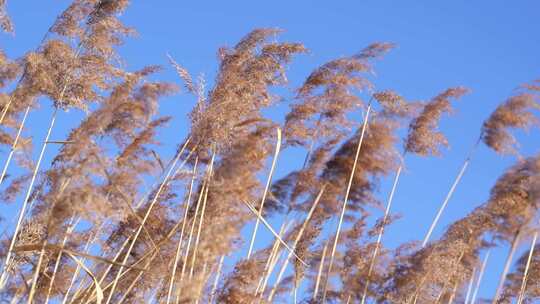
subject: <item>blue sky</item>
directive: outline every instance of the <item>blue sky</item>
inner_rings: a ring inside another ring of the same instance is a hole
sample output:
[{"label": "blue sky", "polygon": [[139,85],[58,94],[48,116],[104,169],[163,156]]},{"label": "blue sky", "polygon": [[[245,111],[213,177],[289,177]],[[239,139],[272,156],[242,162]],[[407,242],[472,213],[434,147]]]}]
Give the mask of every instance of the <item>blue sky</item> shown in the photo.
[{"label": "blue sky", "polygon": [[[162,64],[168,68],[157,76],[163,80],[178,82],[175,72],[168,67],[165,54],[169,53],[195,76],[203,72],[210,86],[217,69],[216,51],[223,45],[231,46],[250,30],[260,27],[277,27],[285,30],[278,40],[303,42],[310,51],[307,55],[298,56],[289,68],[290,91],[300,84],[312,69],[330,59],[351,54],[376,41],[394,42],[398,47],[376,64],[374,82],[378,89],[394,89],[409,100],[425,100],[448,87],[462,85],[473,91],[456,104],[456,114],[443,119],[441,129],[448,137],[451,147],[441,158],[406,158],[407,170],[402,177],[394,202],[394,211],[402,213],[403,218],[387,230],[384,239],[391,247],[405,241],[422,238],[469,150],[477,138],[483,121],[499,103],[509,96],[518,85],[540,77],[540,42],[538,38],[540,2],[536,1],[325,1],[167,1],[134,1],[122,18],[127,24],[136,28],[139,34],[119,49],[128,70],[134,70],[149,64]],[[516,160],[512,157],[501,157],[481,146],[435,231],[434,237],[438,237],[447,225],[485,201],[496,178]],[[69,1],[63,0],[45,1],[11,0],[7,5],[16,27],[16,36],[0,34],[0,45],[11,56],[18,56],[36,47],[47,29]],[[162,138],[172,147],[187,133],[185,115],[194,103],[191,97],[180,94],[167,99],[162,109],[162,113],[176,116]],[[506,251],[502,249],[492,253],[481,295],[488,296],[493,294]],[[537,128],[528,133],[518,132],[522,153],[527,156],[538,152],[540,139]],[[30,128],[36,137],[43,136],[48,111],[43,107],[44,113],[34,115]],[[294,155],[284,154],[280,160],[278,174],[300,165]],[[59,126],[53,136],[60,140],[74,122],[67,115],[60,117]],[[380,190],[380,198],[386,198],[389,181],[384,180]],[[10,208],[4,208],[1,214],[11,214]],[[49,158],[55,150],[49,150]]]}]

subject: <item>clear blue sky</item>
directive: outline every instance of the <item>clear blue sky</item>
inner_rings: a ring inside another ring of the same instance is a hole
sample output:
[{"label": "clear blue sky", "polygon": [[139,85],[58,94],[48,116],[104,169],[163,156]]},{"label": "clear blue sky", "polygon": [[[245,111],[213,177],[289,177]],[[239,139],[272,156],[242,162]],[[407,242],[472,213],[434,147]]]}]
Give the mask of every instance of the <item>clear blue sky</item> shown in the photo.
[{"label": "clear blue sky", "polygon": [[[497,105],[510,95],[516,86],[540,77],[540,17],[540,2],[534,1],[297,1],[134,1],[123,17],[124,22],[137,29],[139,36],[129,40],[119,49],[128,69],[134,70],[149,64],[167,64],[165,54],[169,53],[193,74],[204,73],[210,86],[217,67],[216,50],[223,45],[231,46],[246,33],[257,27],[278,27],[286,30],[279,39],[304,43],[311,53],[296,58],[288,71],[291,89],[299,85],[312,69],[328,60],[353,53],[375,41],[393,42],[399,45],[383,61],[377,62],[375,84],[379,89],[394,89],[410,100],[424,100],[451,86],[464,85],[473,91],[456,104],[456,115],[443,119],[441,128],[448,137],[451,147],[442,158],[419,159],[412,157],[407,159],[407,170],[400,183],[394,203],[394,211],[402,213],[404,217],[387,231],[384,241],[393,246],[403,241],[422,238],[460,167],[467,152],[476,139],[483,121]],[[485,201],[496,178],[516,160],[511,157],[501,157],[483,147],[478,152],[433,236],[438,237],[447,225]],[[44,33],[68,2],[64,0],[48,1],[10,0],[8,8],[16,27],[16,37],[0,34],[0,45],[13,57],[36,47]],[[162,112],[176,116],[163,138],[172,145],[185,135],[187,123],[184,117],[194,103],[190,97],[181,94],[167,99]],[[486,296],[493,294],[506,249],[494,251],[481,293]],[[519,133],[523,155],[538,153],[540,139],[537,128],[528,133]],[[297,159],[286,154],[279,160],[280,172],[286,172]],[[158,78],[178,82],[174,71],[168,67]],[[72,124],[64,118],[55,136],[62,137]],[[381,198],[386,198],[388,181],[384,181],[380,190]],[[34,131],[45,124],[45,118],[34,120]]]}]

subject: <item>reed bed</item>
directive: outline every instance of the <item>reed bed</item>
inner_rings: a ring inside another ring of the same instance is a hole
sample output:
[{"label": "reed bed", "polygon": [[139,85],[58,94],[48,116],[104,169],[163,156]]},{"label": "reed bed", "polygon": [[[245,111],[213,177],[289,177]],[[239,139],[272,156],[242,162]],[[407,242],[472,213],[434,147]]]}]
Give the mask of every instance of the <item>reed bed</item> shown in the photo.
[{"label": "reed bed", "polygon": [[[136,32],[123,24],[119,16],[130,5],[128,0],[76,0],[59,16],[44,35],[42,43],[19,58],[9,58],[0,49],[0,143],[4,150],[0,187],[1,202],[17,207],[17,217],[0,238],[0,301],[15,303],[460,303],[476,303],[492,247],[509,247],[503,273],[488,303],[532,303],[540,300],[540,247],[537,243],[540,201],[540,155],[522,155],[514,131],[539,126],[540,86],[536,80],[520,86],[496,108],[484,123],[431,224],[423,241],[405,242],[397,247],[385,246],[385,233],[398,217],[391,210],[410,157],[442,156],[450,143],[439,126],[459,105],[459,100],[470,91],[464,87],[451,87],[424,101],[412,101],[391,90],[377,88],[374,72],[376,63],[395,47],[392,43],[376,42],[349,56],[333,59],[316,68],[295,88],[287,79],[291,61],[309,51],[301,42],[281,42],[279,29],[254,29],[232,47],[219,49],[217,75],[208,88],[202,76],[196,79],[169,54],[169,67],[148,66],[135,71],[124,70],[116,48]],[[479,147],[483,145],[496,153],[513,155],[516,160],[494,183],[487,200],[442,230],[440,238],[432,236]],[[159,109],[163,98],[182,91],[196,102],[188,116],[189,131],[185,137],[158,140],[173,117],[163,116]],[[52,115],[42,128],[48,132],[43,140],[32,133],[29,114],[43,110],[43,100],[50,101]],[[54,138],[57,120],[68,118],[68,111],[85,114],[65,138]],[[0,0],[0,28],[7,33],[14,30],[4,0]],[[291,107],[278,119],[270,119],[264,113],[286,99]],[[297,164],[286,163],[281,155],[292,149],[306,154]],[[176,84],[157,80],[164,67],[177,71]],[[378,190],[386,179],[393,186],[387,194]],[[279,95],[280,89],[294,87],[293,96]],[[277,176],[277,168],[299,168]],[[529,248],[517,257],[519,245]]]}]

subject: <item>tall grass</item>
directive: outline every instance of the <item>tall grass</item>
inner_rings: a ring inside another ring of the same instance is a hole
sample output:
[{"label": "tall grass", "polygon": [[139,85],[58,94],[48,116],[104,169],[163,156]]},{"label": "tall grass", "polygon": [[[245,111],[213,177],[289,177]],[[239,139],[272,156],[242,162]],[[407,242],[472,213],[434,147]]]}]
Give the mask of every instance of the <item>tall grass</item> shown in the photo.
[{"label": "tall grass", "polygon": [[[1,238],[0,301],[36,303],[357,303],[476,303],[486,267],[491,248],[510,247],[498,287],[488,301],[495,303],[529,303],[540,300],[540,250],[537,243],[540,200],[540,155],[522,155],[513,131],[539,126],[540,86],[537,81],[522,85],[493,111],[479,131],[480,136],[471,149],[429,227],[415,227],[428,232],[422,242],[406,242],[397,247],[386,246],[385,233],[397,218],[391,211],[410,156],[441,156],[449,143],[439,125],[454,108],[453,103],[469,91],[463,87],[450,87],[426,101],[410,101],[390,89],[379,89],[373,76],[376,62],[395,47],[390,43],[376,42],[349,56],[336,58],[314,68],[290,96],[282,89],[294,87],[286,77],[292,60],[308,51],[301,43],[280,41],[280,29],[255,29],[232,47],[218,49],[219,67],[209,89],[204,78],[193,79],[189,71],[167,54],[180,85],[156,80],[162,67],[150,66],[127,72],[115,50],[134,30],[123,25],[119,16],[130,5],[128,0],[76,0],[55,21],[40,44],[20,58],[8,58],[0,49],[0,143],[6,150],[0,181],[0,199],[18,208],[18,217]],[[518,160],[495,181],[487,200],[443,230],[439,239],[433,233],[473,159],[474,152],[482,144],[499,154],[513,154]],[[158,141],[170,120],[183,118],[160,115],[161,98],[176,93],[180,87],[196,101],[187,118],[189,129],[187,136]],[[45,139],[35,137],[31,113],[43,110],[43,99],[52,103],[52,118],[42,128],[47,131]],[[65,138],[54,138],[56,121],[70,117],[67,111],[87,113]],[[9,33],[14,27],[7,13],[6,1],[0,0],[0,27]],[[271,119],[264,113],[284,100],[291,106],[281,117]],[[280,155],[294,149],[304,152],[295,164],[293,159],[277,162]],[[516,260],[517,248],[530,240],[529,250]],[[389,194],[378,192],[385,180],[392,182]],[[60,147],[54,156],[50,144]],[[386,196],[385,206],[377,197]]]}]

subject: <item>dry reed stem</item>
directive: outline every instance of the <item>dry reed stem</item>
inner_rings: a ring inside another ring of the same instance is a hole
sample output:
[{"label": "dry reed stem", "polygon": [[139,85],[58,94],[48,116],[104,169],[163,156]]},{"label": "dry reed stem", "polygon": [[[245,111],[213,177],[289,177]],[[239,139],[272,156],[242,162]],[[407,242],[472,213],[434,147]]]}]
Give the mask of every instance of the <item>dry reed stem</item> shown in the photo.
[{"label": "dry reed stem", "polygon": [[204,219],[204,215],[205,213],[209,187],[207,186],[205,190],[204,191],[204,197],[203,199],[201,212],[199,220],[199,224],[197,229],[197,233],[195,237],[194,247],[192,255],[191,264],[189,274],[189,276],[190,280],[193,276],[196,262],[196,259],[198,252],[200,238],[200,234],[202,229],[202,224]]},{"label": "dry reed stem", "polygon": [[369,265],[368,272],[361,300],[361,304],[364,304],[367,296],[368,287],[379,249],[387,219],[389,214],[395,192],[402,170],[403,165],[400,165],[397,170],[395,176],[390,194],[388,199],[387,204],[383,218],[382,224],[379,232],[377,238],[374,251]]},{"label": "dry reed stem", "polygon": [[521,304],[525,295],[528,273],[532,259],[538,235],[538,231],[535,231],[533,238],[531,242],[531,245],[528,256],[527,261],[523,275],[522,283],[520,289],[519,295],[518,297],[517,304]]},{"label": "dry reed stem", "polygon": [[371,110],[371,101],[370,101],[367,108],[364,119],[359,141],[356,151],[354,160],[346,190],[342,208],[334,240],[330,257],[329,265],[323,289],[323,294],[322,303],[325,304],[326,302],[328,283],[331,273],[333,265],[342,226],[346,210],[349,195],[357,165],[360,153],[361,148],[366,130],[370,112]]},{"label": "dry reed stem", "polygon": [[519,244],[522,234],[521,230],[518,230],[515,235],[506,259],[504,268],[499,279],[499,282],[494,296],[492,300],[492,304],[496,304],[497,303],[504,285],[506,278],[507,275],[510,269],[514,254]]},{"label": "dry reed stem", "polygon": [[279,261],[280,261],[283,254],[284,253],[280,250],[279,245],[280,244],[278,241],[278,246],[269,266],[269,268],[265,275],[263,283],[260,289],[259,298],[259,302],[263,301],[264,294],[268,285],[268,283],[270,279],[270,277]]},{"label": "dry reed stem", "polygon": [[279,236],[271,226],[258,212],[251,204],[246,201],[243,201],[248,207],[260,220],[274,236],[276,238],[277,238],[284,247],[295,256],[295,258],[305,266],[308,266],[294,251],[293,249],[289,247],[285,241]]},{"label": "dry reed stem", "polygon": [[[137,265],[141,262],[148,256],[153,255],[162,244],[172,237],[176,230],[179,226],[179,222],[176,226],[171,229],[165,238],[156,244],[156,248],[147,253],[131,266]],[[113,259],[115,261],[117,260],[125,248],[130,242],[131,236],[125,240]],[[177,169],[173,175],[176,175],[190,157],[197,146],[196,146],[192,149],[191,149],[188,155],[184,161]],[[151,189],[149,189],[138,202],[135,206],[135,208],[139,208],[143,203],[151,192]],[[100,283],[101,285],[112,268],[112,264],[108,266],[108,267],[100,279]],[[86,303],[90,302],[93,298],[91,297],[94,295],[90,295],[91,298]],[[130,270],[129,268],[128,271],[124,272],[121,276],[122,276]],[[185,146],[181,149],[182,153]],[[155,187],[155,182],[154,184],[151,188]],[[174,162],[174,158],[170,162]]]},{"label": "dry reed stem", "polygon": [[[325,189],[324,185],[316,197],[313,204],[308,213],[293,243],[292,249],[295,250],[298,243],[301,239],[306,228],[321,198]],[[292,252],[289,252],[288,256],[285,259],[280,270],[273,287],[268,297],[268,302],[272,302],[273,298],[275,294],[287,267],[290,259],[292,256]]]},{"label": "dry reed stem", "polygon": [[38,263],[35,267],[34,275],[32,280],[32,284],[29,293],[27,301],[28,304],[32,304],[35,293],[36,288],[38,279],[39,277],[39,272],[41,268],[43,260],[45,255],[45,251],[46,239],[43,241],[43,245],[39,255]]},{"label": "dry reed stem", "polygon": [[433,232],[435,227],[440,219],[440,218],[451,198],[457,186],[461,180],[478,146],[481,141],[481,137],[475,142],[472,148],[469,152],[461,168],[452,185],[436,215],[422,243],[422,249],[426,246]]},{"label": "dry reed stem", "polygon": [[[205,179],[201,188],[195,209],[195,212],[193,218],[189,236],[184,255],[182,268],[179,280],[180,284],[182,284],[185,273],[187,267],[189,255],[190,250],[196,223],[196,221],[204,194],[207,186],[207,180]],[[178,292],[179,293],[181,289],[180,285]]]},{"label": "dry reed stem", "polygon": [[69,252],[65,253],[76,262],[92,279],[93,280],[96,292],[96,304],[101,304],[104,298],[103,291],[96,277],[91,271],[91,270],[84,265],[84,263],[79,260],[76,256]]},{"label": "dry reed stem", "polygon": [[[0,184],[3,182],[6,175],[7,171],[8,168],[14,153],[16,151],[16,147],[25,124],[26,120],[27,117],[31,107],[27,107],[24,113],[15,138],[11,147],[10,151],[6,160],[0,176]],[[0,119],[0,123],[1,125],[1,121]]]},{"label": "dry reed stem", "polygon": [[[142,271],[140,271],[136,277],[126,290],[126,291],[122,297],[119,301],[118,304],[120,304],[124,302],[131,291],[134,288],[138,281],[142,276],[144,272]],[[151,263],[158,253],[157,251],[154,251],[152,255],[149,259],[147,263],[144,268],[146,272]]]},{"label": "dry reed stem", "polygon": [[[455,261],[452,273],[445,282],[442,289],[437,298],[435,303],[438,303],[446,290],[447,286],[451,281],[451,280],[455,275],[458,269],[459,264],[461,261],[465,253],[464,249],[460,254],[457,260]],[[450,304],[453,299],[457,287],[457,283],[460,281],[456,280],[451,296],[450,296],[448,304]]]},{"label": "dry reed stem", "polygon": [[199,223],[193,251],[190,272],[190,280],[192,277],[194,272],[195,264],[199,246],[200,236],[204,219],[206,208],[209,188],[209,184],[213,174],[213,167],[215,159],[215,153],[213,153],[207,172],[206,178],[207,180],[207,186],[204,192],[204,196]]},{"label": "dry reed stem", "polygon": [[256,237],[257,232],[260,221],[259,219],[262,215],[267,194],[270,187],[272,178],[277,161],[278,156],[280,151],[281,143],[281,129],[276,127],[277,138],[275,150],[270,171],[268,175],[267,180],[265,187],[259,207],[259,212],[254,229],[252,235],[248,252],[247,259],[249,259],[251,255]]},{"label": "dry reed stem", "polygon": [[315,301],[317,297],[321,279],[324,266],[324,263],[328,246],[328,242],[325,242],[325,244],[323,248],[321,259],[319,266],[318,272],[312,297],[312,300]]},{"label": "dry reed stem", "polygon": [[465,301],[464,299],[464,304],[468,304],[469,302],[470,296],[471,298],[472,289],[474,282],[477,268],[475,267],[473,267],[473,269],[469,282],[466,294]]},{"label": "dry reed stem", "polygon": [[[42,245],[37,265],[35,267],[34,274],[31,287],[28,298],[28,304],[32,303],[40,273],[41,267],[45,254],[45,250],[48,240],[47,242],[48,235],[46,234],[42,242]],[[70,183],[71,179],[69,179],[62,184],[60,192],[60,196],[62,195],[69,183]],[[51,218],[51,211],[56,204],[56,200],[55,200],[49,210],[48,215],[48,222]],[[70,220],[73,221],[74,219]],[[62,246],[63,248],[63,243]]]},{"label": "dry reed stem", "polygon": [[[62,301],[62,304],[63,304],[67,303],[68,297],[71,290],[77,279],[81,266],[77,265],[76,269],[70,281],[70,283]],[[88,254],[90,245],[95,242],[98,237],[99,233],[99,230],[101,230],[102,226],[98,228],[98,230],[94,233],[93,237],[88,240],[85,245],[83,249],[83,251],[87,254]],[[75,293],[72,297],[73,300],[77,297],[78,293],[82,287],[82,285],[81,284]],[[81,280],[80,284],[84,283],[85,282]],[[102,281],[100,279],[99,284],[101,285]],[[112,267],[112,264],[108,264],[111,265],[108,267]],[[84,259],[83,262],[85,261]]]},{"label": "dry reed stem", "polygon": [[[282,255],[281,249],[279,248],[281,244],[277,238],[273,245],[272,250],[268,258],[261,278],[255,291],[255,297],[258,297],[258,302],[262,302],[266,288],[268,284],[270,277],[273,272],[275,267],[280,259]],[[282,237],[287,230],[289,230],[290,226],[294,223],[294,221],[286,222],[284,221],[280,227],[279,236]]]},{"label": "dry reed stem", "polygon": [[[273,244],[269,255],[268,256],[263,272],[257,286],[255,290],[255,296],[258,296],[262,286],[265,282],[266,278],[270,275],[273,270],[271,267],[273,262],[274,262],[275,258],[279,251],[280,242],[276,239]],[[282,223],[279,232],[280,237],[282,237],[284,232],[288,229],[293,221],[289,222],[285,219]],[[264,292],[264,287],[263,292]]]},{"label": "dry reed stem", "polygon": [[217,291],[217,289],[219,281],[221,274],[223,264],[225,256],[223,255],[222,255],[218,264],[218,266],[214,281],[213,286],[210,293],[210,297],[208,303],[213,303],[213,300]]},{"label": "dry reed stem", "polygon": [[173,264],[168,292],[166,302],[168,304],[170,303],[171,296],[174,285],[174,281],[176,274],[176,270],[181,253],[182,244],[188,213],[195,180],[196,176],[198,161],[197,157],[194,164],[192,173],[192,177],[189,189],[187,200],[185,206],[184,214],[182,222],[182,226],[176,252],[175,257]]},{"label": "dry reed stem", "polygon": [[26,212],[35,181],[42,161],[44,156],[47,145],[46,143],[49,139],[53,128],[55,124],[58,109],[55,108],[50,121],[46,136],[39,155],[38,160],[35,167],[33,171],[31,180],[26,192],[22,207],[19,213],[17,224],[14,231],[7,254],[5,258],[2,273],[0,276],[0,292],[2,291],[7,283],[8,277],[8,273],[7,268],[11,261],[11,257],[22,221]]},{"label": "dry reed stem", "polygon": [[482,263],[479,275],[477,279],[476,285],[470,303],[473,304],[475,303],[480,287],[486,266],[490,255],[490,251],[488,251],[485,256]]},{"label": "dry reed stem", "polygon": [[[130,245],[124,258],[122,264],[125,264],[131,253],[140,234],[154,206],[157,202],[158,198],[166,184],[168,184],[170,178],[173,170],[176,166],[176,164],[182,156],[183,152],[190,140],[188,139],[181,149],[177,154],[167,173],[159,187],[150,204],[141,224],[137,230]],[[119,277],[123,270],[123,266],[121,266],[115,279],[112,287],[106,302],[108,304],[112,298],[115,289],[119,279]]]},{"label": "dry reed stem", "polygon": [[[52,290],[53,285],[58,269],[60,265],[60,260],[62,256],[62,251],[60,251],[57,256],[52,275],[49,284],[45,301],[45,304],[47,304],[49,301]],[[68,239],[71,235],[73,231],[78,223],[80,219],[74,221],[70,221],[69,226],[61,244],[62,248],[66,246],[65,245]]]},{"label": "dry reed stem", "polygon": [[207,275],[208,267],[206,260],[204,264],[203,263],[202,273],[199,275],[202,277],[200,287],[197,293],[197,297],[195,303],[198,304],[202,295],[202,292],[206,283],[206,280],[203,280],[206,275]]}]

